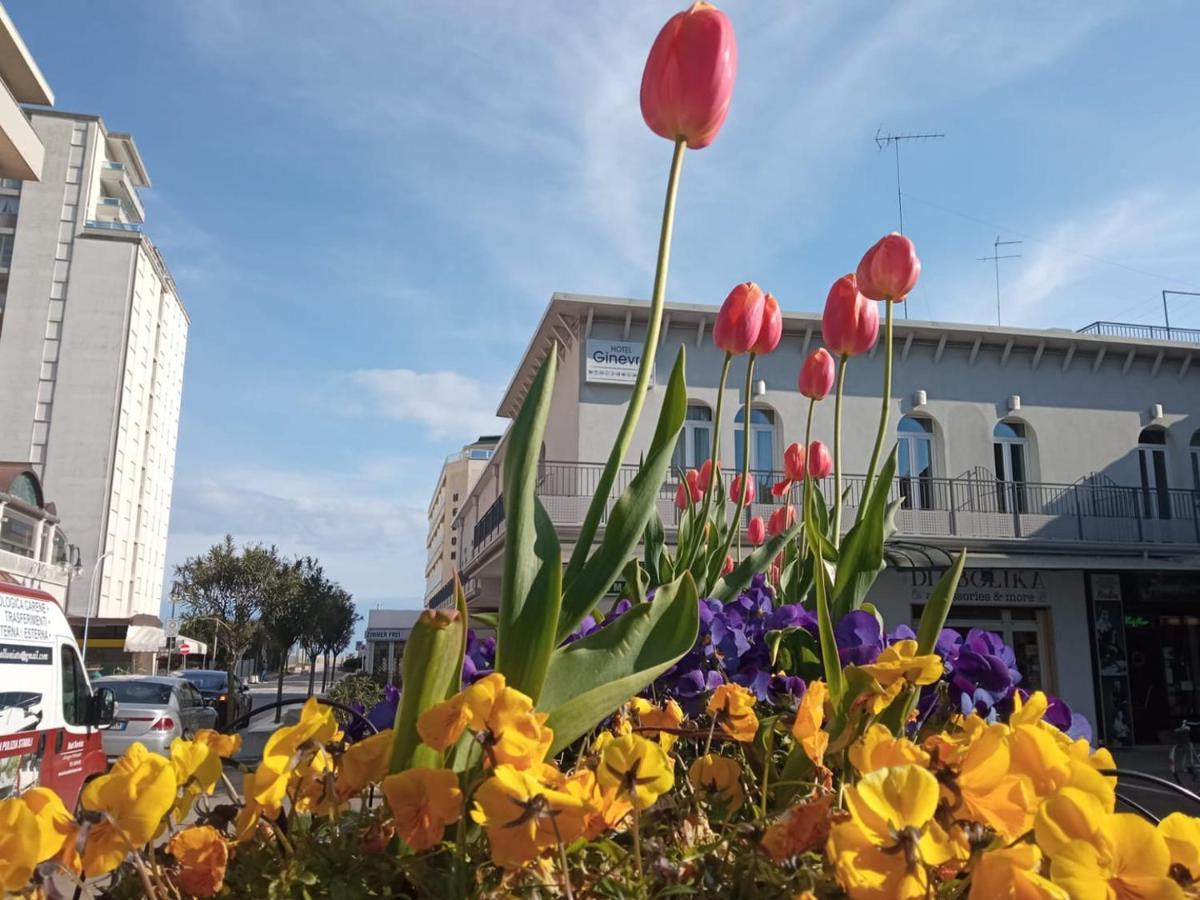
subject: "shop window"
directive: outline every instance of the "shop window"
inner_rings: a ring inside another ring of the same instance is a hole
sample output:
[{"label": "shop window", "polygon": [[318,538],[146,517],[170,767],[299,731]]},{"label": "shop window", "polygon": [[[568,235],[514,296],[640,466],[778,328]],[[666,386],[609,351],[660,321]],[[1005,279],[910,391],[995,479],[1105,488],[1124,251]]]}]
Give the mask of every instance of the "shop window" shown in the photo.
[{"label": "shop window", "polygon": [[898,462],[897,475],[903,509],[934,509],[933,421],[925,417],[907,415],[901,418],[898,424]]},{"label": "shop window", "polygon": [[708,406],[700,404],[688,404],[684,425],[676,444],[672,459],[672,475],[691,468],[698,468],[706,460],[711,459],[712,435],[712,412]]},{"label": "shop window", "polygon": [[87,710],[90,693],[83,669],[73,646],[69,644],[62,644],[60,650],[61,657],[60,663],[62,686],[62,701],[64,721],[69,725],[81,726],[86,724]]},{"label": "shop window", "polygon": [[[750,471],[755,477],[755,486],[758,497],[765,497],[769,494],[772,484],[776,479],[775,453],[776,443],[776,416],[773,410],[763,407],[753,406],[751,411],[750,434]],[[737,427],[734,434],[734,462],[735,470],[740,471],[743,466],[744,433],[742,427]],[[744,422],[744,406],[735,417],[735,424],[740,425]]]},{"label": "shop window", "polygon": [[1160,427],[1150,427],[1143,430],[1139,436],[1138,457],[1142,496],[1142,513],[1146,518],[1171,519],[1170,499],[1166,458],[1166,430]]},{"label": "shop window", "polygon": [[1193,490],[1200,492],[1200,430],[1197,430],[1193,435],[1190,442],[1190,458],[1193,480]]},{"label": "shop window", "polygon": [[1024,422],[1005,420],[997,423],[993,431],[995,472],[998,483],[998,503],[1000,512],[1028,512],[1028,493],[1025,484],[1028,480],[1029,443]]}]

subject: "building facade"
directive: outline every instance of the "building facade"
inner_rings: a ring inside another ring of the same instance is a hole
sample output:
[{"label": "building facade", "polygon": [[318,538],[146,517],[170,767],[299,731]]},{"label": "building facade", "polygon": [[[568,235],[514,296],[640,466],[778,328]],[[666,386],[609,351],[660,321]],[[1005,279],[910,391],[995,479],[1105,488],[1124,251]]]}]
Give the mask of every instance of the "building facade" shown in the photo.
[{"label": "building facade", "polygon": [[[38,181],[41,177],[44,155],[43,141],[31,124],[27,114],[20,104],[53,105],[54,95],[4,7],[0,3],[0,80],[6,90],[0,91],[0,182]],[[0,200],[0,212],[5,203]],[[0,241],[0,256],[4,247]]]},{"label": "building facade", "polygon": [[0,580],[39,590],[51,595],[65,610],[73,582],[82,572],[78,548],[70,544],[57,515],[55,504],[45,499],[39,478],[26,462],[0,462]]},{"label": "building facade", "polygon": [[[1049,689],[1092,720],[1109,743],[1156,742],[1184,717],[1200,719],[1200,369],[1200,332],[1152,330],[1098,323],[1080,333],[904,321],[896,322],[890,440],[898,445],[898,534],[888,547],[889,564],[870,597],[890,625],[916,621],[937,580],[959,548],[968,548],[968,567],[951,613],[951,626],[999,631],[1015,649],[1026,686]],[[555,294],[501,404],[498,414],[512,418],[544,357],[559,353],[558,374],[546,432],[539,494],[564,544],[571,545],[622,418],[639,357],[649,308],[641,301]],[[744,374],[739,360],[728,383],[722,423],[713,422],[722,356],[710,340],[717,307],[669,304],[664,318],[655,382],[661,386],[679,350],[686,351],[689,407],[673,467],[692,467],[705,460],[714,441],[727,471],[741,469]],[[779,350],[758,361],[750,416],[751,460],[760,500],[749,513],[769,517],[785,446],[803,440],[808,401],[795,388],[801,361],[822,340],[819,314],[788,313]],[[492,609],[498,601],[503,552],[502,442],[458,512],[462,572],[472,607]],[[878,422],[883,356],[879,347],[848,367],[844,408],[845,527],[852,521]],[[632,465],[648,446],[661,404],[661,390],[651,389],[628,455]],[[676,516],[672,475],[660,493],[659,509],[671,539]],[[833,401],[817,404],[812,436],[830,441]],[[637,470],[630,464],[618,479],[619,490]],[[832,484],[822,485],[831,504]]]},{"label": "building facade", "polygon": [[46,149],[41,182],[0,191],[11,207],[11,257],[8,267],[8,287],[0,323],[0,457],[28,460],[57,502],[64,527],[81,549],[84,575],[72,593],[68,614],[76,625],[89,616],[98,663],[129,663],[128,652],[154,652],[143,626],[137,648],[126,643],[131,625],[158,627],[188,324],[188,318],[162,256],[143,231],[144,211],[137,191],[151,183],[131,135],[110,132],[98,116],[32,110],[31,122]]},{"label": "building facade", "polygon": [[367,625],[364,636],[363,670],[377,676],[388,683],[399,684],[401,677],[401,664],[405,645],[422,609],[374,609],[368,611]]},{"label": "building facade", "polygon": [[483,436],[446,457],[428,508],[427,553],[425,576],[425,606],[445,605],[451,600],[453,572],[459,567],[460,535],[454,525],[462,499],[466,497],[491,458],[500,436]]}]

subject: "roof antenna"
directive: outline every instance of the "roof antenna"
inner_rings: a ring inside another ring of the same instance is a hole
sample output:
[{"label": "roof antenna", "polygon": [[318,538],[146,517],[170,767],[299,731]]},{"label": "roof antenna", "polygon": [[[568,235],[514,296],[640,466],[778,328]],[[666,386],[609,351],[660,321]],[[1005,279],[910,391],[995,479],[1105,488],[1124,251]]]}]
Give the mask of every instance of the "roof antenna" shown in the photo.
[{"label": "roof antenna", "polygon": [[[881,129],[877,129],[874,141],[880,151],[889,145],[894,146],[895,156],[896,184],[899,218],[899,232],[904,235],[903,205],[902,200],[900,156],[900,145],[902,141],[921,141],[945,138],[945,133],[921,133],[903,134],[883,133]],[[904,303],[904,318],[908,318],[908,304]]]},{"label": "roof antenna", "polygon": [[1021,258],[1021,253],[1001,255],[997,252],[1001,246],[1019,245],[1023,244],[1021,240],[1002,241],[998,234],[994,242],[992,255],[978,258],[979,261],[993,261],[995,266],[996,311],[997,315],[997,326],[1001,326],[1001,305],[1000,296],[999,263],[1001,259]]}]

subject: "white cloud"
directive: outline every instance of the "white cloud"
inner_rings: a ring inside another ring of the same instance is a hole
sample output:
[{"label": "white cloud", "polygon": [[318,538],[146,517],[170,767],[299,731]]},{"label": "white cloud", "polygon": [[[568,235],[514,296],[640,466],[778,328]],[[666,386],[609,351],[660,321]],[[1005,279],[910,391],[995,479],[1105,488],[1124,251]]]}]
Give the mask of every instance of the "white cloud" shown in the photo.
[{"label": "white cloud", "polygon": [[481,434],[502,434],[507,422],[493,415],[499,401],[499,390],[494,386],[456,372],[448,371],[421,372],[400,368],[377,368],[356,371],[349,375],[349,381],[365,395],[349,405],[361,413],[378,415],[423,426],[432,438],[457,437],[469,439]]}]

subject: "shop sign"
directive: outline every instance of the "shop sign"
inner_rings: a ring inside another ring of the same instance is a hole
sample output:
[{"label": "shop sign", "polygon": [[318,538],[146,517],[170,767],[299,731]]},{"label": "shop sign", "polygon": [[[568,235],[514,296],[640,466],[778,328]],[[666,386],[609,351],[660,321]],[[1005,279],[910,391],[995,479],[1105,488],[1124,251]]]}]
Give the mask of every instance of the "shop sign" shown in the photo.
[{"label": "shop sign", "polygon": [[591,383],[602,383],[634,385],[642,358],[644,347],[643,343],[588,339],[586,343],[585,381]]},{"label": "shop sign", "polygon": [[365,633],[365,640],[372,641],[407,640],[411,632],[411,629],[380,629],[367,629]]},{"label": "shop sign", "polygon": [[[1043,571],[1037,570],[997,568],[993,569],[965,569],[954,596],[954,604],[1012,606],[1049,606],[1050,596]],[[913,569],[910,574],[911,601],[924,602],[928,600],[943,573],[939,571]]]}]

